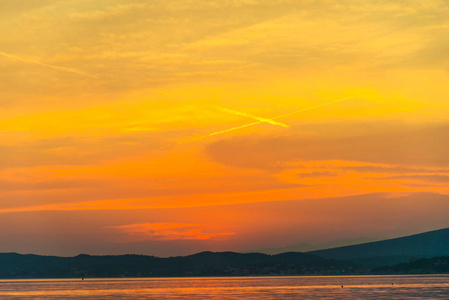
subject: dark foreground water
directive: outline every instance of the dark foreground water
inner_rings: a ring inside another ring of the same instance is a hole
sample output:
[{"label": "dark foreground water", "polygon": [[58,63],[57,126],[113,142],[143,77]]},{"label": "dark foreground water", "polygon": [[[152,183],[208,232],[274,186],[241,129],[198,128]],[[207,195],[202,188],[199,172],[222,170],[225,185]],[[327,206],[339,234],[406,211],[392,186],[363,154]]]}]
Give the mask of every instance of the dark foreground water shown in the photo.
[{"label": "dark foreground water", "polygon": [[344,276],[276,277],[243,277],[183,278],[93,279],[45,280],[0,280],[0,299],[449,299],[449,275],[439,276],[424,276]]}]

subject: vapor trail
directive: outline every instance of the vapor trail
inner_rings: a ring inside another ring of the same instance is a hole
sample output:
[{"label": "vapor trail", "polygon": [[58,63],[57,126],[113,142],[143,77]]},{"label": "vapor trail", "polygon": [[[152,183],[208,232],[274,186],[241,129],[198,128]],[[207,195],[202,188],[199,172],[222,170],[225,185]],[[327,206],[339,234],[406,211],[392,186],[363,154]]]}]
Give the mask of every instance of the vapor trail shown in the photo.
[{"label": "vapor trail", "polygon": [[251,126],[263,123],[264,122],[258,121],[260,122],[256,122],[232,128],[225,130],[215,132],[208,135],[206,136],[212,136],[228,132],[235,130],[240,129]]},{"label": "vapor trail", "polygon": [[270,124],[279,126],[283,127],[288,128],[289,126],[283,123],[275,121],[272,119],[265,118],[252,115],[247,113],[241,112],[218,106],[217,108],[222,111],[225,112],[236,115],[248,117],[259,121],[260,122],[265,122]]},{"label": "vapor trail", "polygon": [[[279,119],[280,118],[285,117],[302,112],[326,106],[340,102],[351,99],[356,97],[352,96],[341,99],[325,103],[307,108],[302,109],[289,113],[281,115],[271,118],[271,120]],[[214,132],[204,137],[207,137],[225,133],[236,130],[255,125],[260,124],[265,122],[261,121],[258,121],[260,122],[256,122],[239,126],[224,130],[220,131]]]},{"label": "vapor trail", "polygon": [[43,66],[62,71],[72,73],[91,78],[97,79],[97,77],[75,69],[58,66],[44,63],[38,61],[27,59],[22,58],[15,55],[10,54],[2,52],[0,52],[0,55],[16,60],[24,62],[38,65]]}]

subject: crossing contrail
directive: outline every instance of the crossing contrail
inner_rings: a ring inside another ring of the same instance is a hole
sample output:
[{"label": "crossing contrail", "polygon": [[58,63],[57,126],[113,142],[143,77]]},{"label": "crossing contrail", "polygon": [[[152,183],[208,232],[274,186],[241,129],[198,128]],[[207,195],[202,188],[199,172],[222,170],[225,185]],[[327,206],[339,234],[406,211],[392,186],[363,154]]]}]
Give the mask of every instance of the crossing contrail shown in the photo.
[{"label": "crossing contrail", "polygon": [[[288,113],[274,117],[268,120],[274,120],[292,115],[302,112],[303,112],[315,109],[333,104],[347,100],[352,99],[357,97],[354,96],[350,96],[352,97],[348,97],[333,101],[306,108],[298,110]],[[207,137],[225,133],[236,130],[248,127],[266,122],[267,121],[260,121],[252,123],[251,123],[235,127],[228,129],[215,132],[211,133],[204,137]]]},{"label": "crossing contrail", "polygon": [[18,56],[2,52],[0,52],[0,55],[16,60],[24,62],[38,65],[58,70],[66,72],[72,73],[91,78],[97,79],[97,77],[78,70],[70,68],[43,63],[39,61],[32,60],[23,58]]},{"label": "crossing contrail", "polygon": [[225,112],[236,115],[248,117],[259,121],[260,122],[265,122],[270,124],[279,126],[287,128],[290,126],[283,123],[275,121],[272,119],[265,118],[256,116],[246,113],[238,111],[233,110],[226,108],[218,106],[217,108],[222,111]]}]

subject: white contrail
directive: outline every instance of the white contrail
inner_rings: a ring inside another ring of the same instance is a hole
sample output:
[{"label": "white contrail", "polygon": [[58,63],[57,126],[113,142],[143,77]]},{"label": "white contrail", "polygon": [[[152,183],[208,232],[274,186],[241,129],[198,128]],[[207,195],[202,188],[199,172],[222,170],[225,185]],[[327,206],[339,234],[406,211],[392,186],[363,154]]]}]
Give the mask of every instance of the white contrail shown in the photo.
[{"label": "white contrail", "polygon": [[204,137],[212,136],[228,132],[233,131],[239,129],[245,128],[251,126],[263,123],[263,122],[258,121],[260,122],[256,122],[247,124],[232,128],[220,131],[214,132]]},{"label": "white contrail", "polygon": [[[314,106],[302,109],[289,113],[288,113],[271,118],[271,120],[273,120],[285,117],[302,112],[322,107],[340,102],[351,99],[356,98],[355,96],[350,96],[352,97],[348,97],[341,99],[329,102]],[[220,131],[214,132],[203,137],[203,138],[220,134],[225,133],[236,130],[255,125],[263,123],[263,121],[259,121],[257,122],[251,123],[228,129]]]},{"label": "white contrail", "polygon": [[14,55],[2,52],[0,52],[0,55],[16,60],[24,62],[38,65],[62,71],[72,73],[91,78],[95,79],[99,79],[97,77],[86,73],[75,69],[58,66],[44,63],[38,61],[27,59]]},{"label": "white contrail", "polygon": [[248,117],[259,121],[287,128],[290,126],[283,123],[275,121],[272,119],[265,118],[256,116],[246,113],[218,106],[217,107],[218,109],[224,112],[225,112],[236,115]]}]

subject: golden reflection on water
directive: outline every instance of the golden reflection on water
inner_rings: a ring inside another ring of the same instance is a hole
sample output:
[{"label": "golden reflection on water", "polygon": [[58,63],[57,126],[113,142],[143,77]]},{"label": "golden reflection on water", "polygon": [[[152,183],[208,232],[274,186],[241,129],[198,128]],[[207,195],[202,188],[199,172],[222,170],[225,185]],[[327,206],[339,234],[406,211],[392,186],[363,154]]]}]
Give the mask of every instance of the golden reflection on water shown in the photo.
[{"label": "golden reflection on water", "polygon": [[49,279],[27,280],[0,280],[0,298],[5,299],[136,299],[234,299],[238,298],[253,299],[303,299],[377,299],[381,298],[396,299],[447,299],[449,294],[449,275],[444,276],[315,276],[293,277],[233,277],[189,278],[142,278],[120,279]]}]

